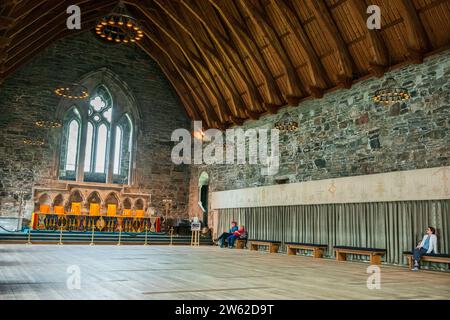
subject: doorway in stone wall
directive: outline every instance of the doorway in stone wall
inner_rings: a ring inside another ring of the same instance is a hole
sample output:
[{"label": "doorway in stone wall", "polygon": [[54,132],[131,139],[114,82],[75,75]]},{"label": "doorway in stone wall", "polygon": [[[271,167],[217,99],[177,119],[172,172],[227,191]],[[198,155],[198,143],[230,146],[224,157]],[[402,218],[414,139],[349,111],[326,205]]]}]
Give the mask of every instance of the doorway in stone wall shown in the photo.
[{"label": "doorway in stone wall", "polygon": [[208,226],[208,192],[209,180],[209,176],[207,172],[202,172],[199,177],[199,206],[203,213],[202,217],[202,221],[204,226]]}]

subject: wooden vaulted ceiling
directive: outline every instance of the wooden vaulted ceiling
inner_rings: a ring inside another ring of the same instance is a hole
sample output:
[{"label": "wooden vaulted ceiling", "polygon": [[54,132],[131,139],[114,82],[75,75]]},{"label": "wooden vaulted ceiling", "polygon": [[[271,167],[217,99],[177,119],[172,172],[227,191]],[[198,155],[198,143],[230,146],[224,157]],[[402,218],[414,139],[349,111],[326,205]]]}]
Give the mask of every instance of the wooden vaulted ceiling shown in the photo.
[{"label": "wooden vaulted ceiling", "polygon": [[[297,105],[302,99],[321,98],[324,92],[338,88],[349,88],[355,81],[373,76],[380,77],[392,66],[410,63],[420,63],[426,54],[448,49],[450,42],[450,0],[153,0],[125,0],[126,9],[143,25],[145,37],[137,44],[158,63],[176,90],[190,117],[204,122],[205,127],[225,128],[235,124],[240,125],[247,119],[257,119],[263,112],[276,113],[279,108],[288,105]],[[0,82],[54,41],[77,32],[66,28],[67,6],[74,4],[80,5],[82,16],[82,31],[92,29],[100,17],[108,13],[118,4],[118,0],[2,0],[0,6]],[[366,26],[368,5],[379,5],[382,16],[382,29],[369,31]]]}]

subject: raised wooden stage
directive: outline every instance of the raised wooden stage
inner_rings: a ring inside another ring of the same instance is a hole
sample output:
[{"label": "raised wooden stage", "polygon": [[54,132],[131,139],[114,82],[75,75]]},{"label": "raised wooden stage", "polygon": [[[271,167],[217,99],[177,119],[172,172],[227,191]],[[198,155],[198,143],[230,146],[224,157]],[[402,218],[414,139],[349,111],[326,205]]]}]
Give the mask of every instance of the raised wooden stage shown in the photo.
[{"label": "raised wooden stage", "polygon": [[[330,259],[313,259],[306,257],[246,250],[224,249],[211,246],[202,246],[194,248],[187,246],[100,246],[8,245],[0,244],[0,300],[9,299],[237,299],[442,299],[450,299],[450,273],[428,271],[412,272],[403,267],[381,265],[381,289],[369,290],[366,285],[368,264],[355,262],[340,263]],[[67,271],[70,266],[79,266],[81,274],[81,289],[68,290],[66,283],[69,275]]]}]

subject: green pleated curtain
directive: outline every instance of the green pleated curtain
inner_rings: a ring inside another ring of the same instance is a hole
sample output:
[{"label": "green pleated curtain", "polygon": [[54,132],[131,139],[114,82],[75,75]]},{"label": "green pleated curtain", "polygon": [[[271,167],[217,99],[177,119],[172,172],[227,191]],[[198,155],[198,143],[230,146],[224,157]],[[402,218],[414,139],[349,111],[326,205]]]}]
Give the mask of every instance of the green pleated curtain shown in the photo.
[{"label": "green pleated curtain", "polygon": [[[332,204],[265,207],[242,208],[220,209],[218,231],[222,232],[228,230],[230,223],[233,219],[237,221],[239,225],[244,225],[249,233],[249,238],[287,242],[300,242],[328,244],[329,248],[326,256],[333,257],[333,245],[342,245],[388,249],[384,261],[391,264],[406,264],[406,259],[402,256],[403,251],[411,250],[422,238],[428,225],[437,227],[438,247],[438,253],[450,253],[450,200],[437,200],[435,201],[420,201]],[[364,257],[354,256],[353,259],[367,259]],[[446,269],[449,266],[438,266]]]}]

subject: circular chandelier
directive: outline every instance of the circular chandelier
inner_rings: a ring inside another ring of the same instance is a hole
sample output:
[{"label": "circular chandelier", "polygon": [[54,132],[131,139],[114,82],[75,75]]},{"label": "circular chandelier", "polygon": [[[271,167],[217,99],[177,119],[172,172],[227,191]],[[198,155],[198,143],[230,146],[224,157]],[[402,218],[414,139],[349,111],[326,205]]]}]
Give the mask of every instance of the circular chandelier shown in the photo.
[{"label": "circular chandelier", "polygon": [[299,126],[298,122],[293,119],[289,114],[290,113],[285,113],[281,118],[281,119],[274,124],[274,128],[279,130],[281,132],[293,132],[298,131],[299,127]]},{"label": "circular chandelier", "polygon": [[50,129],[59,128],[62,126],[61,122],[53,120],[39,120],[35,122],[35,125],[40,128],[46,128]]},{"label": "circular chandelier", "polygon": [[399,87],[396,81],[392,78],[388,78],[383,84],[382,88],[376,91],[373,97],[374,102],[386,105],[390,105],[399,102],[407,101],[411,97],[407,89]]},{"label": "circular chandelier", "polygon": [[23,140],[23,144],[31,146],[43,146],[45,144],[45,140],[41,138],[39,138],[33,137],[35,138],[29,137],[31,138],[26,138]]},{"label": "circular chandelier", "polygon": [[120,2],[119,5],[108,15],[103,17],[97,24],[95,28],[95,31],[98,37],[107,42],[114,43],[125,43],[140,41],[144,35],[142,29],[138,23],[137,20],[130,16],[126,10],[125,6]]},{"label": "circular chandelier", "polygon": [[88,97],[89,96],[88,89],[85,87],[79,84],[73,83],[75,84],[70,84],[57,87],[54,91],[56,95],[60,96],[67,99],[84,99]]}]

